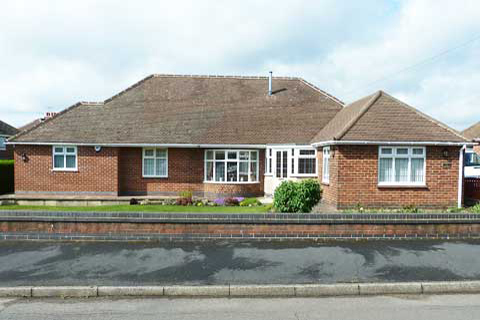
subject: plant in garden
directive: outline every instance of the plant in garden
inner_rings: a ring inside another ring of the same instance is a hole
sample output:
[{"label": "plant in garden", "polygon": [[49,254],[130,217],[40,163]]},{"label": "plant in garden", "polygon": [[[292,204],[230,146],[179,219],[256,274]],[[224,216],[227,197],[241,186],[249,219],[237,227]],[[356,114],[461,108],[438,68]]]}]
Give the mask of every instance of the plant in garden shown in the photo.
[{"label": "plant in garden", "polygon": [[188,205],[192,205],[193,203],[192,198],[188,198],[183,197],[176,199],[176,205],[186,206]]},{"label": "plant in garden", "polygon": [[275,191],[274,196],[274,205],[277,210],[281,212],[294,213],[301,212],[303,213],[310,212],[313,207],[321,200],[321,190],[320,185],[317,180],[307,179],[300,182],[290,181],[283,181]]},{"label": "plant in garden", "polygon": [[228,197],[224,199],[224,205],[227,206],[237,206],[239,205],[239,201],[238,198],[232,197]]},{"label": "plant in garden", "polygon": [[240,206],[257,206],[261,205],[261,202],[256,198],[245,198],[244,200],[240,201]]}]

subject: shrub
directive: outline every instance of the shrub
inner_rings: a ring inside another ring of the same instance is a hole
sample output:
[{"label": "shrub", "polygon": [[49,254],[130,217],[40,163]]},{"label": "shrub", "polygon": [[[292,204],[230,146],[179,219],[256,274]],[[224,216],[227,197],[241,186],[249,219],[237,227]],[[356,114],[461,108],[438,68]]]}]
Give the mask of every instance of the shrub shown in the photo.
[{"label": "shrub", "polygon": [[480,213],[480,203],[478,204],[477,204],[473,206],[470,209],[469,207],[469,211],[471,211],[473,213]]},{"label": "shrub", "polygon": [[224,199],[224,202],[225,206],[237,206],[239,205],[239,201],[238,198],[232,197],[228,197]]},{"label": "shrub", "polygon": [[179,193],[179,197],[182,198],[193,198],[193,193],[190,191],[183,191]]},{"label": "shrub", "polygon": [[131,198],[129,203],[131,204],[129,205],[138,205],[139,203],[137,199],[133,198]]},{"label": "shrub", "polygon": [[310,212],[313,207],[321,200],[321,189],[318,181],[311,179],[307,179],[300,182],[288,181],[283,181],[275,191],[274,196],[274,207],[281,212],[294,213],[301,212],[303,213]]},{"label": "shrub", "polygon": [[13,193],[14,191],[14,161],[12,160],[0,160],[0,194]]},{"label": "shrub", "polygon": [[240,202],[240,206],[257,206],[261,205],[261,202],[256,198],[245,198],[244,200]]},{"label": "shrub", "polygon": [[192,205],[193,203],[192,198],[182,197],[176,199],[176,205],[186,206],[188,205]]}]

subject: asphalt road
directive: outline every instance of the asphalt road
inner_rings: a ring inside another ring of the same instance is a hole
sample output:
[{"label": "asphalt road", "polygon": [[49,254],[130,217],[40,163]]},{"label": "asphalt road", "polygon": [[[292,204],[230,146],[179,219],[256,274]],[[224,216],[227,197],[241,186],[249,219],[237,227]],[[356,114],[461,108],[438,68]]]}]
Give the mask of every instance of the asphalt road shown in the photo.
[{"label": "asphalt road", "polygon": [[310,242],[234,242],[186,242],[144,243],[104,242],[63,243],[59,242],[0,242],[0,286],[39,285],[155,285],[178,284],[188,285],[213,284],[266,284],[361,282],[377,282],[437,280],[480,280],[480,241],[461,242],[435,241],[384,241],[316,243]]},{"label": "asphalt road", "polygon": [[158,319],[179,320],[195,319],[200,320],[250,320],[254,319],[271,320],[318,320],[322,319],[335,320],[345,319],[352,320],[402,320],[409,319],[462,320],[479,319],[480,310],[479,295],[439,295],[441,296],[381,297],[364,297],[308,299],[293,298],[289,299],[132,299],[112,300],[104,299],[82,300],[0,300],[0,319],[45,320],[67,320],[71,319],[80,320],[140,320]]}]

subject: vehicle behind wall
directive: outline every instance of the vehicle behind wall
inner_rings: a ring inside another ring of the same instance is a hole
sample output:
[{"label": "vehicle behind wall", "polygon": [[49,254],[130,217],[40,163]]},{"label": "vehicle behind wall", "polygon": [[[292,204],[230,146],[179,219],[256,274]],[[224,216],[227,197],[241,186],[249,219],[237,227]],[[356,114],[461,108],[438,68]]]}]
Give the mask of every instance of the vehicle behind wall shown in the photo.
[{"label": "vehicle behind wall", "polygon": [[480,155],[474,152],[473,148],[467,148],[465,152],[464,171],[465,178],[480,178]]}]

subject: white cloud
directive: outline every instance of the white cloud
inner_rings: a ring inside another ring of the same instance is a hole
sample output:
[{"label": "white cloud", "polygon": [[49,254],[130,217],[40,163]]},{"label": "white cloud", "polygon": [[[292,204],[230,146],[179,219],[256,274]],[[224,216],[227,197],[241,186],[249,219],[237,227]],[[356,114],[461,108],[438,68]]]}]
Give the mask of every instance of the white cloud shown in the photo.
[{"label": "white cloud", "polygon": [[[11,1],[3,3],[0,19],[0,119],[18,126],[41,115],[46,111],[58,111],[80,100],[104,100],[150,73],[211,74],[265,74],[270,68],[278,75],[301,76],[342,99],[350,101],[381,88],[449,124],[461,128],[479,119],[469,101],[480,83],[476,58],[480,45],[476,43],[446,55],[433,62],[368,86],[367,84],[475,36],[474,31],[479,29],[480,4],[475,1],[361,1],[341,2],[332,0],[318,1],[196,1],[178,0],[174,2],[158,1],[99,1],[87,0],[74,2],[41,0],[37,1]],[[455,115],[450,112],[452,107],[456,109]]]}]

